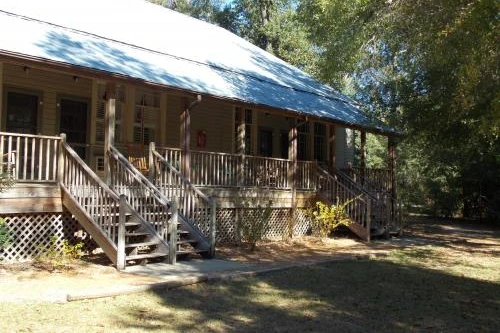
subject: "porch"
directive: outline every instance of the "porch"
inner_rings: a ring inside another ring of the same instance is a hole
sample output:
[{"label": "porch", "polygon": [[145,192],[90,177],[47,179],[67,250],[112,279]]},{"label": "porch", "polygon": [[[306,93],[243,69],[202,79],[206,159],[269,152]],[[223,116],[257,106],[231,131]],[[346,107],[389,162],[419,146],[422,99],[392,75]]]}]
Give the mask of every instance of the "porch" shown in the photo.
[{"label": "porch", "polygon": [[[153,234],[163,234],[172,252],[183,253],[170,234],[177,233],[171,220],[177,205],[187,222],[184,227],[184,232],[197,234],[196,242],[207,244],[198,249],[201,253],[214,246],[215,242],[236,242],[239,238],[237,224],[249,221],[238,221],[238,211],[249,206],[242,206],[242,199],[254,199],[253,204],[265,204],[272,200],[273,211],[267,238],[282,238],[288,235],[301,235],[310,231],[311,222],[305,211],[314,199],[334,203],[357,198],[348,208],[348,213],[353,221],[351,229],[361,237],[368,240],[381,232],[399,231],[400,217],[396,202],[388,195],[387,188],[378,189],[377,193],[366,191],[355,178],[350,178],[345,172],[338,170],[331,174],[313,161],[298,161],[223,153],[192,151],[189,177],[184,177],[180,171],[185,159],[181,149],[155,147],[154,143],[150,144],[147,159],[147,178],[138,170],[116,148],[111,147],[110,155],[115,156],[110,187],[97,177],[93,172],[64,141],[64,136],[56,137],[0,132],[0,154],[4,157],[2,163],[3,171],[17,183],[14,189],[0,194],[0,214],[7,217],[13,230],[21,234],[25,228],[15,221],[36,214],[64,214],[67,221],[76,218],[85,231],[94,238],[100,239],[101,246],[111,239],[118,240],[120,221],[119,211],[124,208],[128,215],[138,214],[137,219],[151,229]],[[364,182],[390,184],[387,170],[364,170]],[[26,241],[11,251],[29,255],[40,234],[33,231],[31,237],[23,236]],[[120,194],[125,194],[129,203],[121,203]],[[158,214],[164,214],[164,222],[157,221]],[[73,220],[71,230],[78,230],[77,223]],[[118,255],[117,250],[111,246],[110,251]],[[361,170],[350,169],[351,175]],[[61,241],[66,235],[59,233]],[[150,241],[138,243],[145,246]]]}]

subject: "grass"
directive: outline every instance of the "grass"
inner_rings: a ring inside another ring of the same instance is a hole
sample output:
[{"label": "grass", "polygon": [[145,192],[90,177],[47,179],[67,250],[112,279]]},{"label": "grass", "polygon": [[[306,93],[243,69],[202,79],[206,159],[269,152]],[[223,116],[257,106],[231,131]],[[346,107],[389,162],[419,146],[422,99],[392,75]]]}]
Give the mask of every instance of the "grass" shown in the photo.
[{"label": "grass", "polygon": [[488,237],[481,236],[471,239],[449,235],[444,237],[437,233],[422,233],[421,237],[433,237],[430,242],[405,246],[393,251],[386,257],[369,260],[342,261],[275,272],[249,279],[194,285],[166,292],[159,291],[97,300],[60,304],[37,303],[32,304],[0,303],[0,331],[11,332],[256,332],[325,332],[329,331],[344,332],[500,332],[500,260],[497,234]]},{"label": "grass", "polygon": [[[396,332],[429,331],[471,332],[500,331],[500,281],[490,281],[489,273],[481,280],[420,266],[421,257],[429,264],[439,251],[431,248],[424,251],[396,251],[386,259],[337,262],[303,268],[291,269],[245,280],[191,286],[168,292],[145,293],[98,300],[63,304],[25,304],[1,303],[0,308],[0,331],[37,332],[129,332],[202,331],[206,332],[247,331],[293,332],[298,331],[338,331],[347,332],[392,331]],[[469,262],[457,263],[465,267]]]}]

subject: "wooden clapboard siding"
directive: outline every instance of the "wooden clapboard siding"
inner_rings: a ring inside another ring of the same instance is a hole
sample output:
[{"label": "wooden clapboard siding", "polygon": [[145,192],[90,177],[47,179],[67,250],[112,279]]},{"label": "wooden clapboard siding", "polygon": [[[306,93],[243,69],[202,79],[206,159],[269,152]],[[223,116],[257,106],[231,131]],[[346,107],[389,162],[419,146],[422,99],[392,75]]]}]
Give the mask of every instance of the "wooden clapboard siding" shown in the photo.
[{"label": "wooden clapboard siding", "polygon": [[[233,140],[233,136],[232,132],[233,122],[232,118],[233,109],[232,105],[228,103],[218,102],[211,100],[202,100],[202,102],[194,108],[191,113],[191,148],[194,150],[199,150],[223,152],[232,152]],[[182,97],[175,95],[168,95],[167,98],[166,122],[165,127],[165,145],[171,147],[179,147],[180,125],[180,112],[185,107],[184,102]],[[205,148],[197,147],[197,140],[198,131],[205,131],[207,140]]]},{"label": "wooden clapboard siding", "polygon": [[61,194],[59,186],[55,183],[18,183],[11,188],[0,194],[0,214],[25,213],[62,212]]},{"label": "wooden clapboard siding", "polygon": [[[270,200],[273,208],[290,208],[292,205],[292,195],[291,191],[287,190],[259,189],[246,189],[244,192],[245,199],[253,198],[257,199],[255,203],[265,206]],[[226,188],[200,187],[201,191],[208,196],[217,198],[217,208],[230,208],[241,207],[241,199],[237,199],[242,196],[242,190],[235,188]],[[297,191],[296,200],[297,208],[309,208],[316,195],[316,191]]]},{"label": "wooden clapboard siding", "polygon": [[180,132],[180,113],[184,106],[182,103],[182,97],[175,95],[167,95],[167,104],[165,129],[166,134],[165,137],[165,145],[169,147],[173,147],[178,148],[180,144],[179,142]]},{"label": "wooden clapboard siding", "polygon": [[[193,150],[218,151],[228,153],[232,152],[233,148],[233,123],[232,119],[233,109],[232,105],[225,103],[220,103],[209,100],[204,102],[203,100],[194,110],[191,115],[191,146]],[[198,131],[205,131],[207,140],[205,149],[197,146],[197,139]]]},{"label": "wooden clapboard siding", "polygon": [[25,72],[23,66],[4,63],[3,74],[3,80],[4,90],[8,87],[14,87],[18,89],[23,89],[35,91],[42,93],[42,104],[41,120],[39,123],[39,130],[41,134],[48,135],[55,135],[59,134],[57,114],[57,96],[72,96],[91,99],[92,85],[91,80],[79,77],[76,83],[74,79],[74,75],[70,73],[66,74],[47,71],[35,68],[30,68],[28,73]]}]

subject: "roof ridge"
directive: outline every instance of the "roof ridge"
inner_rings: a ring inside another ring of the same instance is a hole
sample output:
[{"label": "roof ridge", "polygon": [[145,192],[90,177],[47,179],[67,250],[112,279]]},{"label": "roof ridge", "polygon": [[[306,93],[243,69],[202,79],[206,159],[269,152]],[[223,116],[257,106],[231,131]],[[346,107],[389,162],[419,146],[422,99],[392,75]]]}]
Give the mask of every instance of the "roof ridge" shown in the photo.
[{"label": "roof ridge", "polygon": [[[277,86],[299,92],[306,93],[331,100],[335,100],[353,106],[361,106],[361,104],[354,101],[350,101],[345,99],[334,96],[319,93],[304,89],[299,88],[265,79],[261,77],[222,66],[199,61],[180,56],[174,55],[166,52],[160,51],[114,39],[78,29],[65,26],[39,19],[15,13],[0,9],[0,13],[29,21],[56,27],[83,35],[105,40],[115,43],[128,46],[137,49],[170,57],[181,60],[227,72],[240,75]],[[228,31],[218,26],[217,26],[218,28]],[[177,14],[181,14],[174,11]]]}]

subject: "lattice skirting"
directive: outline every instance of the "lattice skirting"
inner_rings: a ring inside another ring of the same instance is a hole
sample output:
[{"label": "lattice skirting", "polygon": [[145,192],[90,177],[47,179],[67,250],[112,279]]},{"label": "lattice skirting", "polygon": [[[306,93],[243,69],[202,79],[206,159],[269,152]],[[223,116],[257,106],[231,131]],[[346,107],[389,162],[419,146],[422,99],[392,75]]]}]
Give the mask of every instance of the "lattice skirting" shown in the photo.
[{"label": "lattice skirting", "polygon": [[[249,223],[243,219],[239,222],[236,213],[236,209],[231,209],[221,208],[217,210],[217,242],[228,243],[235,243],[239,240],[238,233],[238,223]],[[288,224],[291,210],[287,208],[275,208],[272,212],[269,221],[268,229],[264,237],[266,239],[283,239],[287,237],[288,233]],[[307,215],[305,210],[298,209],[295,216],[293,236],[301,236],[310,233],[312,224],[309,216]],[[252,214],[240,214],[250,220]]]},{"label": "lattice skirting", "polygon": [[96,243],[92,240],[70,213],[64,212],[61,213],[12,214],[0,215],[5,221],[13,238],[13,242],[7,248],[0,252],[0,259],[10,262],[15,261],[24,261],[31,260],[51,245],[51,238],[55,240],[56,247],[60,248],[63,240],[67,239],[71,245],[80,242],[84,242],[84,251],[91,251],[97,247]]}]

